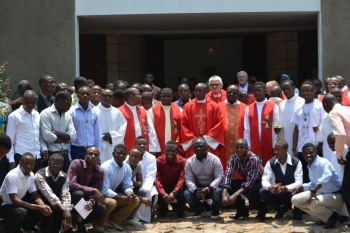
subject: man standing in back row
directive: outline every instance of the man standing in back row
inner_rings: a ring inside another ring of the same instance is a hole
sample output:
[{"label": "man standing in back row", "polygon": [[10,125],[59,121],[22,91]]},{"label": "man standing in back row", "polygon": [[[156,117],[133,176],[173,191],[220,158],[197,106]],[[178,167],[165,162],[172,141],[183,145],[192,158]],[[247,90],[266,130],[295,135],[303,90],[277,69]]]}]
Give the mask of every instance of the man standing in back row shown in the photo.
[{"label": "man standing in back row", "polygon": [[222,90],[223,85],[222,80],[219,76],[213,75],[209,80],[209,87],[211,91],[208,92],[206,96],[207,99],[217,103],[224,102],[222,101],[226,100],[226,91],[224,90]]}]

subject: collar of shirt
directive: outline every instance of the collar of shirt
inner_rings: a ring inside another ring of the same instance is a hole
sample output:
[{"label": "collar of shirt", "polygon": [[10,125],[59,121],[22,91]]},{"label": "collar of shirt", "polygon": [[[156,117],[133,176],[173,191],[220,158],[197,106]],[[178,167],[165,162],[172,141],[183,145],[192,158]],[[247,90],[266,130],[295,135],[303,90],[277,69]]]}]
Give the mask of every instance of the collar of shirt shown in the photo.
[{"label": "collar of shirt", "polygon": [[22,104],[18,110],[22,116],[27,115],[25,114],[33,115],[34,112],[33,111],[35,111],[35,109],[32,110],[32,112],[32,113],[27,112],[23,107],[23,106]]},{"label": "collar of shirt", "polygon": [[346,85],[340,90],[343,92],[348,89],[347,85]]},{"label": "collar of shirt", "polygon": [[269,101],[271,102],[275,102],[283,100],[282,99],[278,97],[270,97]]},{"label": "collar of shirt", "polygon": [[167,106],[165,106],[161,104],[161,106],[165,109],[170,109],[171,105]]},{"label": "collar of shirt", "polygon": [[229,103],[227,99],[224,101],[224,102],[229,105],[239,105],[241,102],[237,100],[235,100],[237,101],[232,104]]},{"label": "collar of shirt", "polygon": [[219,94],[214,94],[213,92],[213,97],[221,97],[221,93]]},{"label": "collar of shirt", "polygon": [[19,166],[18,164],[16,168],[17,170],[18,175],[19,173],[20,178],[27,178],[31,176],[32,175],[32,171],[29,175],[25,175],[20,167],[20,163]]},{"label": "collar of shirt", "polygon": [[136,105],[134,106],[130,106],[132,105],[127,104],[127,102],[124,103],[131,109],[136,109]]},{"label": "collar of shirt", "polygon": [[[87,169],[87,165],[85,160],[80,159],[82,162],[84,170],[85,169]],[[91,170],[98,170],[98,165],[97,165]]]},{"label": "collar of shirt", "polygon": [[197,100],[196,98],[197,103],[206,103],[206,98],[202,99],[204,100]]},{"label": "collar of shirt", "polygon": [[248,81],[246,84],[242,86],[243,85],[239,84],[238,83],[239,87],[244,88],[248,86]]},{"label": "collar of shirt", "polygon": [[[179,103],[180,105],[185,103],[181,100],[183,99],[179,99],[178,101],[178,105]],[[191,100],[190,97],[188,102],[192,101]],[[187,103],[187,102],[186,101],[186,103]]]},{"label": "collar of shirt", "polygon": [[319,162],[318,156],[319,157],[317,154],[316,157],[312,164],[310,165],[311,164],[306,165],[310,168],[312,167],[310,166],[316,167],[317,167],[317,166]]},{"label": "collar of shirt", "polygon": [[123,166],[124,163],[124,161],[120,167],[116,162],[114,158],[113,159],[112,164],[117,168],[119,168]]},{"label": "collar of shirt", "polygon": [[266,97],[264,100],[260,102],[256,101],[257,106],[258,105],[262,105],[266,103],[267,101]]},{"label": "collar of shirt", "polygon": [[[210,152],[206,152],[208,153],[205,155],[205,157],[203,157],[202,161],[200,162],[202,162],[206,159],[208,158],[208,154]],[[200,161],[197,156],[196,154],[196,158],[199,162]]]},{"label": "collar of shirt", "polygon": [[49,97],[45,96],[42,92],[40,94],[43,99],[47,101],[51,101],[50,100],[54,102],[54,98],[52,94],[51,93]]},{"label": "collar of shirt", "polygon": [[[167,164],[167,163],[171,164],[173,163],[169,163],[166,157],[166,155],[163,155],[165,156],[161,159],[161,163],[163,164]],[[177,154],[175,157],[174,161],[172,162],[175,163],[180,163],[180,159],[179,156],[181,156]]]},{"label": "collar of shirt", "polygon": [[59,172],[56,178],[55,178],[49,170],[49,167],[46,167],[45,170],[45,175],[46,177],[50,177],[55,181],[57,181],[59,178],[64,176],[61,170],[60,172]]},{"label": "collar of shirt", "polygon": [[286,164],[293,165],[292,162],[291,157],[287,152],[287,159],[285,164],[282,164],[280,163],[278,159],[276,159],[275,164],[278,163],[282,166],[286,165]]},{"label": "collar of shirt", "polygon": [[289,102],[289,101],[293,101],[298,98],[298,95],[294,94],[295,95],[291,98],[286,100]]},{"label": "collar of shirt", "polygon": [[[80,110],[85,111],[82,106],[81,106],[79,102],[77,102],[73,107],[73,109],[82,109]],[[94,106],[90,101],[88,105],[88,106],[86,110],[86,111],[90,110],[90,112],[93,108]]]}]

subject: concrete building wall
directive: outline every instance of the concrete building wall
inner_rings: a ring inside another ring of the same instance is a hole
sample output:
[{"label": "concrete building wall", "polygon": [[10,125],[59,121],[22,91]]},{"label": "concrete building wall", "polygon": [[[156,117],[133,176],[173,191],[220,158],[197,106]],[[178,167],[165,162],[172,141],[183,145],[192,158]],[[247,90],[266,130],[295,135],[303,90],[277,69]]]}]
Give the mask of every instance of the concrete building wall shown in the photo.
[{"label": "concrete building wall", "polygon": [[9,60],[9,65],[7,73],[11,80],[20,80],[27,76],[33,86],[37,90],[39,90],[38,80],[42,74],[50,74],[56,78],[56,82],[63,81],[72,84],[76,74],[75,32],[75,8],[73,0],[40,0],[20,1],[17,0],[13,1],[1,1],[0,12],[0,64]]},{"label": "concrete building wall", "polygon": [[349,13],[350,9],[350,1],[346,0],[337,0],[331,1],[325,0],[321,0],[321,38],[322,47],[321,45],[322,53],[322,76],[323,78],[336,75],[342,75],[347,80],[347,84],[350,85],[350,68],[349,64],[350,50],[349,46],[350,32],[350,17]]}]

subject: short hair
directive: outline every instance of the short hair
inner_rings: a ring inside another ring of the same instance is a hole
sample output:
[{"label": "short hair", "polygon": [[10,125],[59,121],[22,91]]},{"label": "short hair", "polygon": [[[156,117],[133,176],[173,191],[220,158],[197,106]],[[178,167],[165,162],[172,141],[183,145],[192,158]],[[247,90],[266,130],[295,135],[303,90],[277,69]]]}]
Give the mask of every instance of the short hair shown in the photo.
[{"label": "short hair", "polygon": [[153,99],[153,95],[151,93],[147,92],[143,92],[141,95],[142,100],[151,99]]},{"label": "short hair", "polygon": [[167,88],[162,88],[160,92],[160,94],[165,91],[171,91],[169,92],[173,93],[173,90],[170,88],[165,87]]},{"label": "short hair", "polygon": [[133,149],[138,151],[142,153],[142,156],[145,152],[140,146],[136,145],[132,148],[133,151]]},{"label": "short hair", "polygon": [[316,146],[312,143],[307,143],[303,145],[302,150],[302,151],[307,148],[312,147],[316,152]]},{"label": "short hair", "polygon": [[56,94],[55,99],[56,104],[59,100],[63,99],[64,100],[69,100],[67,99],[71,98],[71,96],[69,92],[64,91],[60,91]]},{"label": "short hair", "polygon": [[253,86],[254,88],[258,86],[262,86],[265,90],[266,88],[266,86],[264,82],[259,81],[253,84]]},{"label": "short hair", "polygon": [[60,154],[59,153],[55,153],[51,155],[50,156],[49,160],[59,159],[63,161],[64,161],[64,157]]},{"label": "short hair", "polygon": [[178,88],[180,88],[180,86],[185,85],[189,90],[189,85],[186,83],[182,83],[180,84],[179,84]]},{"label": "short hair", "polygon": [[313,82],[308,80],[307,80],[303,82],[301,86],[306,84],[311,85],[315,90],[315,86]]},{"label": "short hair", "polygon": [[178,143],[175,141],[171,140],[167,142],[166,145],[174,145],[178,146]]},{"label": "short hair", "polygon": [[247,78],[248,76],[247,72],[246,72],[242,70],[243,71],[239,71],[237,74],[237,78],[238,77],[240,73],[244,73]]},{"label": "short hair", "polygon": [[21,161],[23,157],[26,156],[32,157],[35,158],[35,157],[32,153],[28,152],[26,152],[22,155],[21,159]]},{"label": "short hair", "polygon": [[127,147],[123,144],[118,144],[114,147],[114,151],[116,149],[123,149],[127,151]]},{"label": "short hair", "polygon": [[91,79],[87,79],[86,83],[88,84],[92,84],[95,85],[95,81]]},{"label": "short hair", "polygon": [[39,85],[41,88],[41,83],[44,83],[45,82],[47,78],[52,77],[54,77],[48,74],[46,74],[42,76],[41,77],[39,80]]},{"label": "short hair", "polygon": [[146,137],[145,137],[141,135],[135,138],[137,139],[135,141],[140,139],[144,139],[147,140]]},{"label": "short hair", "polygon": [[145,75],[145,77],[149,75],[152,75],[154,77],[153,73],[149,72],[148,71]]},{"label": "short hair", "polygon": [[292,87],[295,87],[295,84],[293,80],[286,79],[281,85],[289,83]]},{"label": "short hair", "polygon": [[124,90],[120,89],[118,89],[113,92],[113,97],[117,99],[121,99],[124,98]]},{"label": "short hair", "polygon": [[277,145],[278,145],[285,149],[288,149],[288,145],[287,141],[286,141],[282,139],[278,141],[274,144]]},{"label": "short hair", "polygon": [[113,83],[108,83],[105,88],[106,89],[113,89]]},{"label": "short hair", "polygon": [[209,78],[209,84],[211,81],[218,80],[220,83],[221,85],[223,83],[221,78],[219,76],[215,75]]},{"label": "short hair", "polygon": [[79,91],[79,87],[81,86],[85,86],[87,83],[87,81],[85,77],[80,76],[78,77],[74,80],[74,85],[76,93]]},{"label": "short hair", "polygon": [[128,96],[134,95],[135,91],[135,89],[138,90],[135,88],[127,88],[124,92],[124,98],[127,99],[130,97]]},{"label": "short hair", "polygon": [[148,85],[151,89],[152,87],[150,85],[146,84],[142,84],[139,88],[139,91],[142,93],[146,91],[145,89],[146,89]]},{"label": "short hair", "polygon": [[11,149],[12,147],[12,145],[11,140],[9,136],[5,134],[1,134],[3,135],[0,135],[0,147],[3,147],[7,149]]},{"label": "short hair", "polygon": [[335,139],[333,132],[331,133],[327,136],[327,140],[333,138]]}]

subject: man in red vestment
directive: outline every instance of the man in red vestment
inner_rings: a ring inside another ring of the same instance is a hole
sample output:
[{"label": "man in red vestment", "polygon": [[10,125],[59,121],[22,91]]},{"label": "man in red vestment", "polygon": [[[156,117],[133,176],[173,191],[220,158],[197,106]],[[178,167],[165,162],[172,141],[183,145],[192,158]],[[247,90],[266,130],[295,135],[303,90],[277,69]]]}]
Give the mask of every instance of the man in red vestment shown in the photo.
[{"label": "man in red vestment", "polygon": [[342,105],[345,106],[350,106],[350,91],[347,86],[345,82],[345,81],[344,77],[340,76],[336,76],[339,80],[340,81],[340,85],[339,87],[341,88],[342,92]]},{"label": "man in red vestment", "polygon": [[214,102],[210,100],[206,99],[207,85],[203,83],[198,83],[195,88],[195,93],[196,99],[189,102],[184,106],[181,122],[180,144],[186,152],[186,158],[188,158],[194,154],[193,150],[191,146],[193,140],[201,135],[204,138],[208,145],[208,151],[216,155],[224,162],[224,154],[221,159],[220,152],[220,147],[224,145],[224,135],[222,131],[223,127],[222,116],[218,105]]},{"label": "man in red vestment", "polygon": [[263,82],[256,82],[253,87],[253,91],[256,101],[247,107],[245,112],[244,129],[244,137],[247,141],[251,151],[258,155],[262,160],[262,164],[265,165],[267,161],[271,159],[273,155],[273,148],[275,140],[275,135],[273,127],[275,124],[279,124],[279,109],[276,104],[265,99],[266,87]]},{"label": "man in red vestment", "polygon": [[149,109],[148,111],[154,124],[154,125],[160,148],[160,155],[164,154],[164,149],[166,142],[170,141],[174,141],[178,142],[180,133],[182,109],[178,106],[172,103],[171,101],[173,97],[173,91],[169,88],[163,88],[160,92],[160,98],[161,104],[158,104]]},{"label": "man in red vestment", "polygon": [[208,92],[206,96],[207,99],[217,103],[224,102],[222,101],[226,100],[226,91],[222,90],[223,85],[222,80],[220,77],[215,75],[216,76],[212,76],[209,80],[209,87],[211,91]]},{"label": "man in red vestment", "polygon": [[225,136],[225,147],[222,147],[221,154],[225,161],[222,161],[222,164],[225,170],[227,162],[231,156],[235,154],[235,143],[238,138],[243,138],[244,134],[244,122],[245,110],[247,105],[239,101],[238,100],[239,90],[236,85],[232,85],[227,88],[226,95],[227,93],[227,98],[225,101],[218,104],[223,117],[223,132]]},{"label": "man in red vestment", "polygon": [[159,152],[160,150],[158,140],[155,131],[153,123],[149,115],[145,109],[139,106],[141,100],[141,96],[139,90],[135,88],[129,88],[125,90],[124,95],[126,102],[121,106],[119,108],[126,120],[127,124],[126,133],[124,139],[124,143],[127,148],[127,155],[133,147],[135,143],[136,138],[139,136],[144,136],[148,140],[149,144],[148,150],[153,153]]}]

